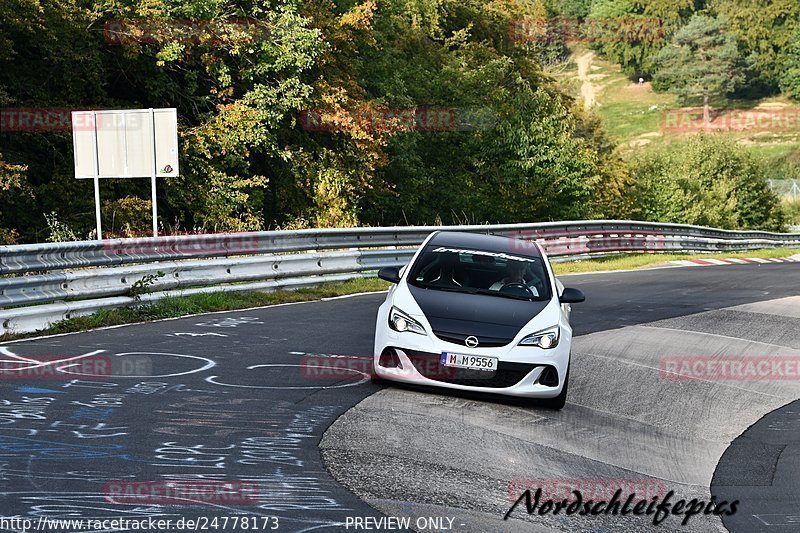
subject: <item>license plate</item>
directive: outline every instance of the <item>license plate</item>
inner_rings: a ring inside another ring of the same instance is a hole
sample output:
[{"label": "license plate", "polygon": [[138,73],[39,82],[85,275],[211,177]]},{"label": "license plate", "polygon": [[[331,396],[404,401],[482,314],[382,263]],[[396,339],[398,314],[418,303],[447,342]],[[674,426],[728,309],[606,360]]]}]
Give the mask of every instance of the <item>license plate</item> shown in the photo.
[{"label": "license plate", "polygon": [[443,352],[441,359],[441,364],[445,366],[493,372],[497,370],[498,359],[493,357],[478,356]]}]

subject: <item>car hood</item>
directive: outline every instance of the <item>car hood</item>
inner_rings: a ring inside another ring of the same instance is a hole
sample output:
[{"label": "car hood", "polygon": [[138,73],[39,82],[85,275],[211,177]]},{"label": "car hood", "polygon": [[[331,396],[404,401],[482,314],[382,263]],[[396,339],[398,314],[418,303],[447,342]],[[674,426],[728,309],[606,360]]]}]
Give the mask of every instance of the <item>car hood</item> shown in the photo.
[{"label": "car hood", "polygon": [[468,335],[477,337],[480,347],[503,346],[511,342],[521,329],[548,306],[551,300],[539,301],[525,301],[487,295],[457,293],[417,287],[408,284],[408,290],[430,324],[434,334],[442,340],[462,344]]}]

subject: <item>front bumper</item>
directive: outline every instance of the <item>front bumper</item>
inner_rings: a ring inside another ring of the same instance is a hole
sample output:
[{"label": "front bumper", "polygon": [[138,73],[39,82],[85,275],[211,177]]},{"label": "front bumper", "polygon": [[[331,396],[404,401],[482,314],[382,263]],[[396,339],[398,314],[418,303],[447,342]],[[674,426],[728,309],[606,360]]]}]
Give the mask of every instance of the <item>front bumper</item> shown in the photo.
[{"label": "front bumper", "polygon": [[[481,392],[531,398],[553,398],[561,392],[569,363],[570,338],[563,338],[556,348],[548,350],[530,347],[510,346],[495,348],[474,349],[408,333],[397,333],[389,331],[384,342],[376,343],[374,358],[374,371],[376,376],[383,379],[418,385],[432,386],[467,391]],[[442,352],[464,353],[498,358],[498,369],[492,373],[478,370],[458,369],[440,364]],[[408,339],[412,334],[419,339]]]}]

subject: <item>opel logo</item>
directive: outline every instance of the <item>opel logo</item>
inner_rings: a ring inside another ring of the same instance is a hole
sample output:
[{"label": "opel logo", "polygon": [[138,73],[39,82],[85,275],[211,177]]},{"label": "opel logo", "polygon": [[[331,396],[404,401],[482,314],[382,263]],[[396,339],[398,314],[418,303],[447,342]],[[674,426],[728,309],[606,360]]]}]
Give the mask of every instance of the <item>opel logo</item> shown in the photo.
[{"label": "opel logo", "polygon": [[471,347],[473,348],[478,346],[479,342],[476,336],[470,336],[465,339],[465,342],[466,346]]}]

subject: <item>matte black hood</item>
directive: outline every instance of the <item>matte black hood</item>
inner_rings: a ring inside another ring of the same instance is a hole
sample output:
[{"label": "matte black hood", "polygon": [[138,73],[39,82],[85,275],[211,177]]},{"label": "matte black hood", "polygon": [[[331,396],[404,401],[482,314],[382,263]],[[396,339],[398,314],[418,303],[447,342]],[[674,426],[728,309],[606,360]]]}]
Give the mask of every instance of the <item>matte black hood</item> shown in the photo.
[{"label": "matte black hood", "polygon": [[479,347],[503,346],[510,343],[524,325],[537,315],[549,304],[549,300],[541,301],[526,301],[486,295],[460,293],[421,288],[408,284],[409,291],[430,323],[434,334],[443,340],[464,345],[466,337],[473,336],[478,337]]}]

